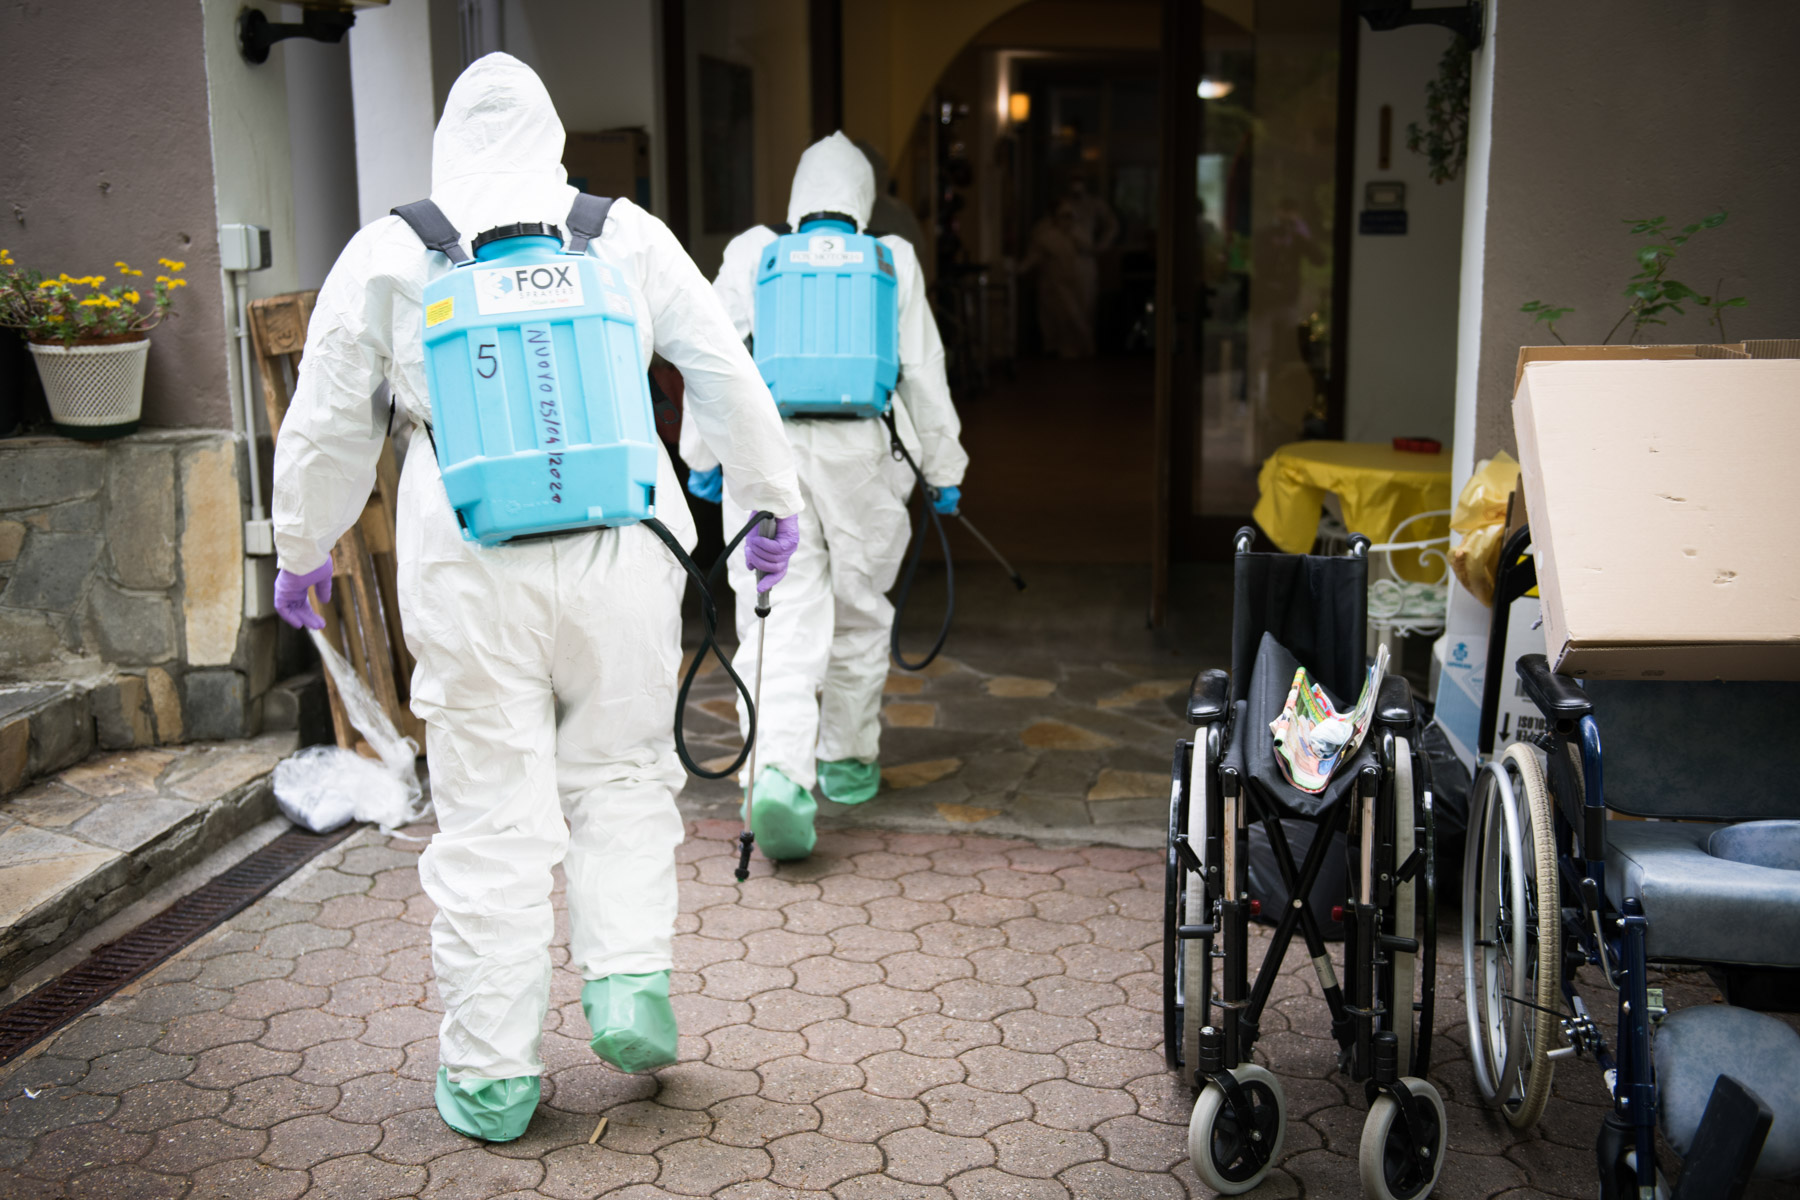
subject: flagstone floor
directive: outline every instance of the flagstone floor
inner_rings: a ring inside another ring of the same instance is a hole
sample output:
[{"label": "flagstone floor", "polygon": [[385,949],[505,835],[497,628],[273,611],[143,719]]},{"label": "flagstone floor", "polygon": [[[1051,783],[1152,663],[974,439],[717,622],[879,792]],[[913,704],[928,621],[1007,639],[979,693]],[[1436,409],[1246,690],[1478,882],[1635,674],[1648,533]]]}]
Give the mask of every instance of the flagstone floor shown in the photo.
[{"label": "flagstone floor", "polygon": [[[827,832],[812,860],[731,880],[733,824],[699,822],[680,852],[682,898],[674,989],[683,1034],[680,1063],[653,1076],[623,1076],[592,1057],[574,975],[558,972],[544,1042],[544,1103],[524,1138],[486,1147],[448,1131],[431,1106],[439,1010],[426,944],[432,907],[418,887],[416,843],[364,831],[320,858],[271,895],[0,1074],[0,1197],[47,1198],[554,1197],[906,1200],[1168,1199],[1205,1195],[1185,1158],[1189,1097],[1161,1060],[1159,959],[1162,868],[1155,852],[1113,847],[1049,849],[1018,840],[863,831]],[[1464,1054],[1453,946],[1443,938],[1436,1079],[1449,1105],[1452,1145],[1440,1197],[1580,1197],[1592,1194],[1591,1142],[1601,1114],[1595,1071],[1565,1070],[1539,1130],[1519,1138],[1478,1105]],[[1290,954],[1258,1053],[1284,1077],[1291,1114],[1282,1161],[1258,1196],[1354,1196],[1362,1097],[1339,1076],[1309,964]],[[564,919],[555,958],[566,962]]]},{"label": "flagstone floor", "polygon": [[[433,911],[416,874],[422,842],[362,831],[318,858],[267,897],[0,1072],[0,1198],[7,1200],[322,1200],[720,1197],[741,1200],[1173,1200],[1205,1196],[1185,1156],[1191,1097],[1162,1061],[1160,955],[1167,756],[1184,727],[1172,706],[1194,670],[1226,659],[1217,574],[1178,605],[1170,634],[1143,631],[1141,579],[1083,569],[1020,595],[971,571],[951,658],[923,676],[894,675],[884,714],[886,789],[867,806],[828,810],[816,855],[777,870],[759,859],[747,884],[733,881],[736,791],[729,783],[689,788],[674,985],[682,1061],[652,1076],[623,1076],[591,1055],[575,975],[557,971],[544,1038],[544,1102],[523,1139],[487,1146],[449,1132],[432,1107],[439,1005],[427,943]],[[1551,1105],[1536,1130],[1517,1135],[1479,1101],[1466,1056],[1456,914],[1440,929],[1435,1080],[1448,1105],[1451,1147],[1436,1195],[1452,1200],[1593,1196],[1593,1141],[1604,1111],[1599,1073],[1584,1061],[1559,1065]],[[1256,1055],[1282,1078],[1290,1114],[1281,1158],[1256,1197],[1356,1197],[1363,1091],[1337,1074],[1324,1006],[1304,953],[1289,951]],[[734,739],[721,672],[705,679],[692,729],[722,755]],[[1667,980],[1671,1007],[1716,1000],[1701,975]],[[566,964],[567,923],[559,884],[556,963]],[[1800,1188],[1760,1185],[1757,1200],[1796,1200]]]}]

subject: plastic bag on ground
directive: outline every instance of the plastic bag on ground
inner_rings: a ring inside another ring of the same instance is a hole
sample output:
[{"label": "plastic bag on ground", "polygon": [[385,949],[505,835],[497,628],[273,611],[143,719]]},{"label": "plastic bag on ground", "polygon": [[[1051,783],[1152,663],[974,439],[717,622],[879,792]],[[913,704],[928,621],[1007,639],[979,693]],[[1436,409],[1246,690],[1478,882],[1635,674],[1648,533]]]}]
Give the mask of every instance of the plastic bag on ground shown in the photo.
[{"label": "plastic bag on ground", "polygon": [[316,833],[330,832],[352,819],[377,824],[385,834],[422,819],[429,810],[416,772],[417,745],[399,734],[369,689],[318,630],[310,635],[335,685],[350,721],[379,757],[379,762],[338,746],[308,746],[277,765],[273,782],[277,806],[290,820]]},{"label": "plastic bag on ground", "polygon": [[1458,581],[1485,606],[1492,606],[1500,546],[1505,531],[1509,497],[1519,482],[1520,464],[1503,450],[1479,465],[1463,488],[1453,508],[1450,529],[1462,535],[1460,542],[1451,550],[1451,567]]}]

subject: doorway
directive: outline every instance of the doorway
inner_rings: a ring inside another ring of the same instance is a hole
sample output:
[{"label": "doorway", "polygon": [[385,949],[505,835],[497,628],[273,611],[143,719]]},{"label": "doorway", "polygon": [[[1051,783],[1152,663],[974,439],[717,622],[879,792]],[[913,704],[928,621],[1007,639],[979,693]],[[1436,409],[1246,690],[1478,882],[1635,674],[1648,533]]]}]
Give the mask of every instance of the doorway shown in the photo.
[{"label": "doorway", "polygon": [[[1155,280],[1159,157],[1156,47],[1161,7],[1156,0],[1081,4],[1033,0],[1006,13],[971,39],[942,74],[900,159],[911,171],[905,198],[925,225],[934,302],[971,466],[964,487],[970,512],[988,536],[1021,562],[1148,566],[1152,551],[1147,515],[1153,505],[1154,340],[1151,314]],[[981,548],[958,529],[951,531],[957,557],[984,558]]]}]

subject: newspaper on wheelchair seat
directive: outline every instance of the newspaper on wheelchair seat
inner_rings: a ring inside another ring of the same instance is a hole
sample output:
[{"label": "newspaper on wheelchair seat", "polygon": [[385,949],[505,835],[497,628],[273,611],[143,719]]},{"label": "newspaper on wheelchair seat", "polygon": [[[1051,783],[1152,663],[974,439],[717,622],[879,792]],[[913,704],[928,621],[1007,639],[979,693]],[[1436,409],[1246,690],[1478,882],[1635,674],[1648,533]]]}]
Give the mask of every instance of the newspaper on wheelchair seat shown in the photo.
[{"label": "newspaper on wheelchair seat", "polygon": [[1304,792],[1315,794],[1325,790],[1339,764],[1352,758],[1366,733],[1388,662],[1388,648],[1382,645],[1366,676],[1364,689],[1350,713],[1340,714],[1323,688],[1313,680],[1304,665],[1296,670],[1286,702],[1280,714],[1270,724],[1277,758],[1289,782]]}]

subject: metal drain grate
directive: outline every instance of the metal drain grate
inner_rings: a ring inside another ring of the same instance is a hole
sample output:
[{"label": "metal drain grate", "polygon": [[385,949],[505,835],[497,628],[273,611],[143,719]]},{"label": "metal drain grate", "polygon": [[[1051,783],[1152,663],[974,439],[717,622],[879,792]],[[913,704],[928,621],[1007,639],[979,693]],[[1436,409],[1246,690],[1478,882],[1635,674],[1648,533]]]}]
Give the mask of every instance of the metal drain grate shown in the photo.
[{"label": "metal drain grate", "polygon": [[5,1064],[266,894],[310,859],[362,827],[350,824],[323,835],[295,829],[284,832],[220,875],[113,942],[96,949],[87,959],[0,1011],[0,1064]]}]

